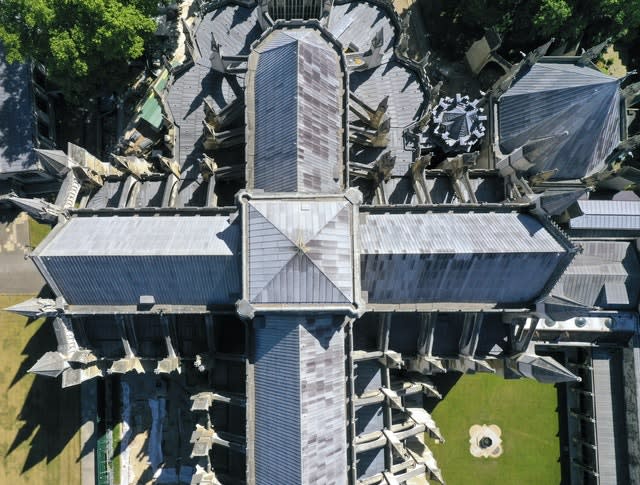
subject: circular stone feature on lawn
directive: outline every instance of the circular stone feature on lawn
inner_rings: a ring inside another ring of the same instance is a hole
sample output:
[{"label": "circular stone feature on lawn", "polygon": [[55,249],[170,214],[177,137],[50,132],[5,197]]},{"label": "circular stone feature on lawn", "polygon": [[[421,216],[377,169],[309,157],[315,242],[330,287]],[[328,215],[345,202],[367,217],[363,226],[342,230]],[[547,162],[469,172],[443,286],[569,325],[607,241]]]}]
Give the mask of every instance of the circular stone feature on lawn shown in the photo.
[{"label": "circular stone feature on lawn", "polygon": [[495,425],[474,425],[469,428],[470,441],[470,452],[474,457],[493,458],[499,457],[503,451],[501,444],[501,431],[499,427]]}]

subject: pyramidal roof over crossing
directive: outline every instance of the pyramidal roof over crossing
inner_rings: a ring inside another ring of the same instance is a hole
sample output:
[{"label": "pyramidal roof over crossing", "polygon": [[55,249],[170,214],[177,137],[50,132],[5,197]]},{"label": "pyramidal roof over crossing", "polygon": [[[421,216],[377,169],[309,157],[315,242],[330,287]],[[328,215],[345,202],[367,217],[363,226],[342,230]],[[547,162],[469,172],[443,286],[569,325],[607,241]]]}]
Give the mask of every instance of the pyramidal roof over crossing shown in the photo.
[{"label": "pyramidal roof over crossing", "polygon": [[247,285],[245,291],[246,299],[252,304],[351,304],[354,299],[354,254],[352,230],[353,206],[344,196],[331,198],[277,199],[253,199],[246,202],[245,223],[247,253],[245,257]]}]

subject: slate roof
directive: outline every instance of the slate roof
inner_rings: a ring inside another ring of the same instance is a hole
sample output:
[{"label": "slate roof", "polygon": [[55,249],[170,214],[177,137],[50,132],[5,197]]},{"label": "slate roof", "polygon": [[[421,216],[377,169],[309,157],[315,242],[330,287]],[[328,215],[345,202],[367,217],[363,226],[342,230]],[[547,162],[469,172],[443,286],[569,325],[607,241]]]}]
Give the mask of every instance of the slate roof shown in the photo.
[{"label": "slate roof", "polygon": [[525,150],[525,156],[536,166],[530,169],[531,173],[558,168],[555,179],[575,179],[590,175],[602,169],[606,158],[620,143],[620,98],[619,81],[588,66],[580,66],[565,62],[557,62],[544,59],[531,67],[498,101],[498,126],[501,151],[506,154],[528,143],[546,138],[550,139],[536,145],[533,150]]},{"label": "slate roof", "polygon": [[640,262],[633,243],[624,241],[580,241],[584,251],[577,255],[560,279],[550,294],[589,307],[597,306],[607,309],[624,309],[636,307],[640,293]]},{"label": "slate roof", "polygon": [[336,193],[342,189],[343,156],[344,148],[343,125],[344,85],[338,53],[315,29],[275,30],[256,47],[250,57],[246,83],[247,129],[247,185],[249,189],[261,189],[272,192],[297,192]]},{"label": "slate roof", "polygon": [[159,304],[205,305],[212,304],[233,304],[241,294],[240,267],[240,229],[237,224],[229,224],[227,217],[201,215],[197,217],[158,216],[154,217],[73,217],[64,225],[57,227],[32,255],[35,263],[47,277],[48,283],[72,305],[138,305],[140,295],[152,295]]},{"label": "slate roof", "polygon": [[[224,55],[230,56],[248,54],[250,44],[259,37],[261,30],[257,20],[257,8],[247,8],[236,5],[227,5],[220,9],[207,13],[196,27],[194,35],[197,45],[195,64],[186,71],[178,75],[168,89],[167,102],[178,131],[177,158],[182,170],[181,184],[176,201],[177,207],[204,206],[205,200],[199,175],[199,162],[204,151],[201,143],[202,125],[205,117],[204,106],[205,98],[218,112],[241,95],[242,77],[226,76],[211,69],[210,57],[211,53],[211,36],[215,33],[215,39]],[[222,154],[219,158],[219,164],[227,158]],[[234,152],[231,149],[223,152]]]},{"label": "slate roof", "polygon": [[0,173],[11,173],[31,170],[35,168],[37,160],[33,151],[35,130],[32,111],[31,74],[29,65],[17,63],[11,64],[6,63],[3,48],[0,44]]},{"label": "slate roof", "polygon": [[346,391],[344,369],[344,333],[340,325],[330,316],[319,316],[310,321],[303,316],[290,316],[279,314],[265,316],[264,326],[256,328],[254,372],[255,400],[255,478],[261,483],[343,483],[347,467],[347,447],[345,430],[346,414],[345,399]]},{"label": "slate roof", "polygon": [[566,267],[572,256],[568,252],[568,242],[553,234],[531,215],[513,213],[434,213],[430,214],[410,213],[368,214],[360,226],[362,290],[367,291],[369,303],[382,303],[395,304],[411,302],[468,302],[510,304],[528,303],[540,295],[554,275]]},{"label": "slate roof", "polygon": [[353,282],[352,205],[346,200],[322,201],[310,200],[253,200],[248,203],[247,239],[248,283],[248,300],[252,303],[339,303],[348,304],[354,300]]},{"label": "slate roof", "polygon": [[393,54],[393,47],[395,39],[395,28],[389,16],[383,8],[375,4],[361,1],[334,4],[330,13],[327,28],[345,48],[351,45],[356,46],[360,52],[368,51],[375,36],[381,29],[383,33],[383,41],[382,48],[384,52],[383,62],[388,61]]},{"label": "slate roof", "polygon": [[[375,110],[384,98],[388,96],[388,105],[386,113],[390,120],[389,144],[384,151],[389,150],[396,160],[393,172],[394,176],[404,176],[413,160],[412,152],[409,148],[405,149],[403,134],[405,128],[419,119],[428,96],[424,90],[416,73],[394,58],[374,69],[350,74],[350,90]],[[354,154],[350,157],[351,161],[362,163],[370,163],[377,159],[382,151],[378,148],[362,148],[354,144]],[[356,115],[350,114],[350,122],[356,121]]]}]

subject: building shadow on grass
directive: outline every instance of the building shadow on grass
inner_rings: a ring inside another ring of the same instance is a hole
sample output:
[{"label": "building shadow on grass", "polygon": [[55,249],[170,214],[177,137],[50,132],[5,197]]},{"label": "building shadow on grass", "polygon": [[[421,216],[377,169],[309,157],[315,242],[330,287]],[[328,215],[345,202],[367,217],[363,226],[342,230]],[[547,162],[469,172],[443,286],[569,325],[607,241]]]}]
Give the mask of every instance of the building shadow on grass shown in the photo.
[{"label": "building shadow on grass", "polygon": [[[27,373],[27,372],[46,351],[55,350],[56,340],[51,321],[46,321],[41,326],[27,343],[21,353],[25,357],[22,361],[7,390],[7,391],[14,387]],[[49,287],[45,284],[38,294],[36,298],[55,298]],[[25,322],[25,327],[32,325],[40,319],[30,318]]]},{"label": "building shadow on grass", "polygon": [[[81,425],[80,400],[80,387],[61,389],[60,378],[55,379],[36,375],[26,393],[22,407],[17,417],[20,426],[5,456],[9,458],[16,449],[29,442],[29,450],[22,468],[23,474],[43,461],[50,462],[60,454],[79,431]],[[56,349],[56,340],[51,321],[46,321],[36,331],[22,350],[23,360],[12,381],[4,392],[9,393],[26,375],[29,370],[45,352]],[[91,449],[83,449],[80,456],[84,456]],[[32,325],[33,321],[28,321],[25,326]]]},{"label": "building shadow on grass", "polygon": [[464,374],[454,371],[439,374],[435,374],[429,377],[436,387],[442,396],[442,400],[435,397],[424,397],[424,408],[431,414],[439,404],[445,400],[447,395]]}]

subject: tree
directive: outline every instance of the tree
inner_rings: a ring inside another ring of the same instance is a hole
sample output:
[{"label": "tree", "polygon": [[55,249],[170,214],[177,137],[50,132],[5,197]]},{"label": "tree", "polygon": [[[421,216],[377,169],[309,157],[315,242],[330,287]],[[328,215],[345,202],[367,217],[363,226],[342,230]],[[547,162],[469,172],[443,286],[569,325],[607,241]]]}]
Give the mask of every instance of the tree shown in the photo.
[{"label": "tree", "polygon": [[538,28],[543,36],[551,37],[558,33],[566,24],[571,18],[574,12],[569,4],[564,0],[543,0],[533,20],[533,24]]},{"label": "tree", "polygon": [[503,52],[511,52],[514,59],[518,58],[518,51],[528,51],[555,37],[554,47],[563,45],[568,49],[579,44],[586,49],[610,37],[615,41],[631,42],[637,38],[640,25],[640,1],[635,0],[446,0],[418,0],[425,15],[428,30],[432,34],[432,43],[451,54],[453,58],[459,58],[473,41],[480,37],[486,28],[495,28],[503,37]]},{"label": "tree", "polygon": [[121,86],[127,76],[129,62],[143,56],[146,43],[156,29],[155,22],[151,16],[156,10],[157,2],[150,0],[0,0],[0,40],[3,44],[6,57],[9,62],[22,61],[31,58],[43,64],[47,69],[50,79],[60,87],[70,101],[80,103],[92,96],[111,92]]},{"label": "tree", "polygon": [[606,38],[611,37],[615,40],[625,39],[631,33],[635,35],[635,31],[640,25],[640,5],[637,1],[619,0],[542,0],[533,21],[534,26],[538,28],[543,35],[550,36],[556,36],[571,41],[578,41],[582,40],[586,47],[598,43]]}]

